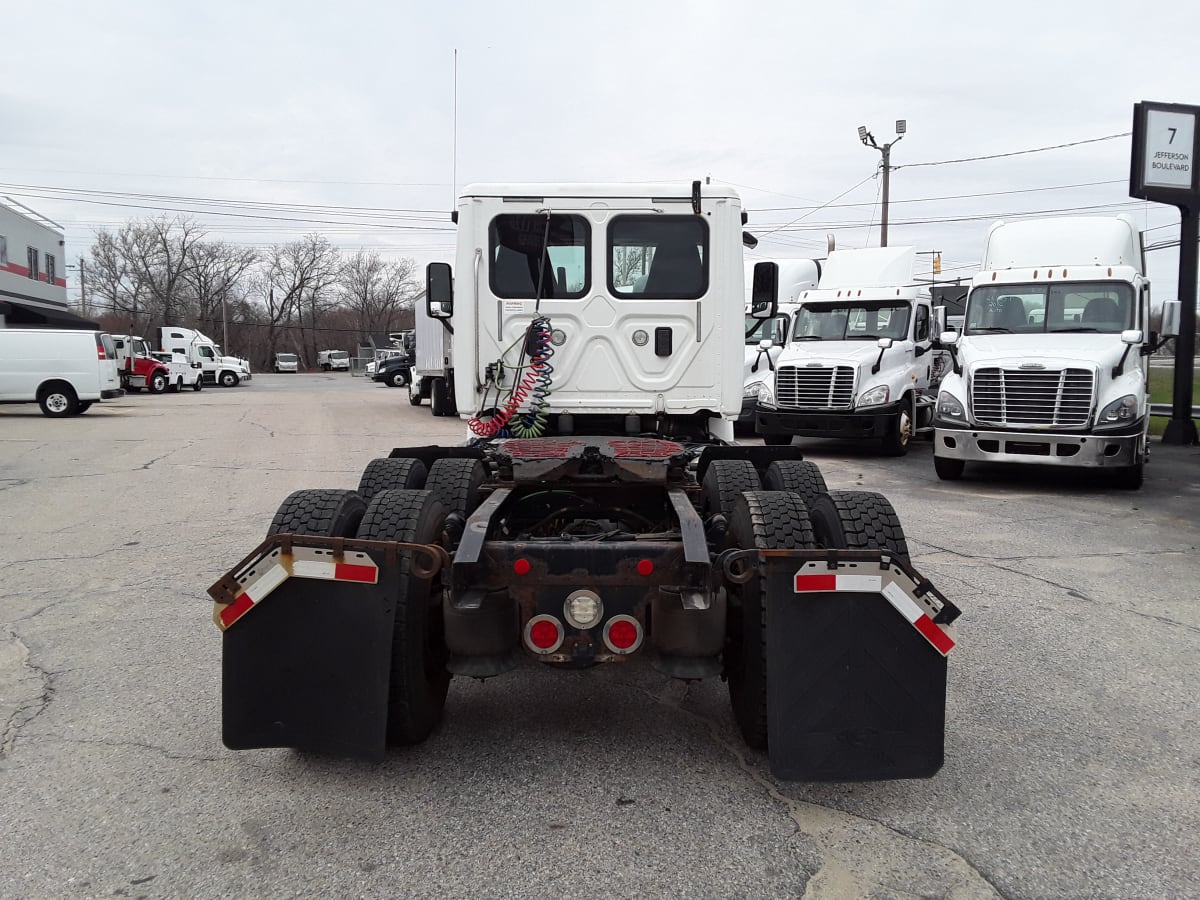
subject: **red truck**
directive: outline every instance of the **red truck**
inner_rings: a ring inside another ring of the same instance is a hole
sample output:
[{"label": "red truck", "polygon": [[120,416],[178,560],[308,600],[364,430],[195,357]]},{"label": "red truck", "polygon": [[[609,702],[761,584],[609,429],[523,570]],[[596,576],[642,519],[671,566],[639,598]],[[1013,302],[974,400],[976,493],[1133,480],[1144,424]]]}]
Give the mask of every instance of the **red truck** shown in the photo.
[{"label": "red truck", "polygon": [[137,392],[146,387],[151,393],[163,393],[170,383],[170,370],[166,365],[152,357],[150,345],[142,337],[126,335],[112,335],[117,354],[117,359],[122,387],[131,392]]}]

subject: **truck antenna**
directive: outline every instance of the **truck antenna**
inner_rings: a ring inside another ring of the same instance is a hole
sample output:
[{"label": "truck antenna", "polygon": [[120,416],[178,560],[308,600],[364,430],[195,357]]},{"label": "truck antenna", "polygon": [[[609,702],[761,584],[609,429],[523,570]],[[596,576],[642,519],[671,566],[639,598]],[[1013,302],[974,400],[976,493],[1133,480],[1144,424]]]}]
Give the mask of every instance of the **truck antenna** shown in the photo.
[{"label": "truck antenna", "polygon": [[452,121],[452,187],[451,208],[452,212],[456,209],[457,179],[457,48],[453,50],[453,88]]}]

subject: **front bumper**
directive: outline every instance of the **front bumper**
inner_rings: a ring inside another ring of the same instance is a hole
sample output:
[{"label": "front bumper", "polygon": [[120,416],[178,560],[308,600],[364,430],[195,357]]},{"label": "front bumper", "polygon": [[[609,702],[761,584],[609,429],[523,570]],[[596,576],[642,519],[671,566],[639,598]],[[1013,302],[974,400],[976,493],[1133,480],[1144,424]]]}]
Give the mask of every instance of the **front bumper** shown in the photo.
[{"label": "front bumper", "polygon": [[756,432],[760,434],[781,434],[820,437],[849,438],[882,438],[892,429],[901,404],[897,402],[863,410],[827,411],[809,411],[757,408],[755,416]]},{"label": "front bumper", "polygon": [[934,454],[938,457],[971,461],[1020,463],[1076,467],[1117,468],[1133,466],[1139,462],[1144,432],[1139,428],[1136,433],[1110,434],[1081,434],[978,430],[969,428],[947,428],[939,425],[935,429]]}]

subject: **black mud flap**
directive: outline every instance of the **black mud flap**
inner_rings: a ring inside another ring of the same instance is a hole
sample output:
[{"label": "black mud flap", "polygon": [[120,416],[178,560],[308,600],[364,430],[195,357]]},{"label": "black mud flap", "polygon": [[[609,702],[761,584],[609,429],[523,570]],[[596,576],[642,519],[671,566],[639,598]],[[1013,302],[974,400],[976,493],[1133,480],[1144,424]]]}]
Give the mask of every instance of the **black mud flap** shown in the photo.
[{"label": "black mud flap", "polygon": [[[946,655],[954,641],[932,618],[948,622],[958,610],[915,586],[920,582],[897,563],[869,566],[858,563],[788,565],[776,558],[768,565],[767,634],[768,747],[771,772],[781,780],[850,781],[931,777],[943,765],[947,664]],[[874,589],[854,590],[864,578],[878,581],[889,593]],[[912,620],[919,607],[920,621]]]},{"label": "black mud flap", "polygon": [[[374,760],[382,759],[385,753],[388,693],[398,566],[376,565],[372,583],[321,577],[299,577],[304,567],[277,550],[254,563],[263,576],[245,590],[249,594],[266,589],[265,595],[218,609],[216,618],[229,620],[223,633],[222,687],[223,743],[232,750],[281,747]],[[352,575],[369,567],[374,561],[359,552],[348,567]],[[281,567],[298,575],[281,579]],[[310,571],[321,564],[309,563]]]}]

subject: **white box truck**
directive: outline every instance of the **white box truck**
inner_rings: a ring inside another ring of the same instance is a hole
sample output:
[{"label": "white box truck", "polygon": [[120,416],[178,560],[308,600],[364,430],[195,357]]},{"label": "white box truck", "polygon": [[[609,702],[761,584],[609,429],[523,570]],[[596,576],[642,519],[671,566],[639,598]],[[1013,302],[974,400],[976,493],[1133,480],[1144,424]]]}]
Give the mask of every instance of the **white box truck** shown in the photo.
[{"label": "white box truck", "polygon": [[424,303],[417,303],[415,311],[415,363],[412,369],[409,384],[409,402],[415,406],[428,398],[433,416],[457,416],[457,406],[454,379],[453,327],[448,320],[430,317]]},{"label": "white box truck", "polygon": [[802,291],[786,346],[776,362],[772,390],[760,390],[756,415],[756,429],[767,444],[788,444],[794,435],[859,439],[880,439],[885,453],[903,455],[915,433],[932,431],[934,388],[942,374],[944,359],[932,346],[936,331],[930,297],[913,279],[914,247],[885,247],[834,251],[829,254],[817,289]]},{"label": "white box truck", "polygon": [[123,395],[113,341],[107,333],[83,330],[0,328],[0,403],[38,403],[43,413],[50,417],[65,417],[83,413],[96,401],[119,398]]},{"label": "white box truck", "polygon": [[987,234],[981,270],[973,277],[961,332],[946,332],[941,342],[952,349],[953,369],[943,381],[937,403],[934,461],[938,477],[950,481],[961,477],[967,462],[1029,463],[1065,467],[1089,467],[1110,469],[1121,486],[1139,489],[1147,454],[1148,402],[1148,355],[1152,352],[1150,284],[1145,276],[1140,233],[1130,216],[1113,217],[1076,217],[995,223]]},{"label": "white box truck", "polygon": [[221,348],[201,332],[177,326],[162,326],[160,330],[160,342],[162,351],[182,354],[189,363],[200,363],[205,383],[231,387],[252,379],[248,361],[240,358],[221,355]]},{"label": "white box truck", "polygon": [[323,350],[318,352],[318,367],[327,372],[333,370],[349,371],[350,367],[350,360],[348,351],[342,350]]}]

